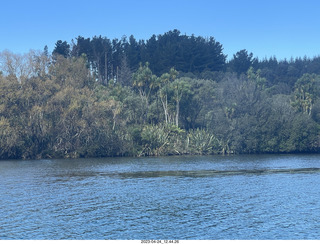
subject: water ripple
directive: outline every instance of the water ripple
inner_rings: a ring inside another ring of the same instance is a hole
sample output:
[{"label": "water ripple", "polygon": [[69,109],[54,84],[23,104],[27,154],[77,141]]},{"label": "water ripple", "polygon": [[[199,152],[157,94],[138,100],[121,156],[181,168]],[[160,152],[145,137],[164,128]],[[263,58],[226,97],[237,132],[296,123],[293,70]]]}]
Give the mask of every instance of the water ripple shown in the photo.
[{"label": "water ripple", "polygon": [[209,177],[227,175],[242,175],[253,174],[257,175],[264,174],[291,173],[289,174],[300,173],[320,173],[320,168],[297,168],[295,169],[269,169],[237,170],[208,170],[186,171],[153,171],[133,172],[119,173],[118,176],[125,178],[137,178],[160,177],[173,176],[177,177],[181,176],[182,177]]},{"label": "water ripple", "polygon": [[118,163],[113,159],[101,159],[86,161],[46,161],[10,162],[0,164],[0,227],[0,239],[7,239],[319,239],[320,219],[319,157],[298,156],[269,156],[262,159],[250,157],[245,161],[243,157],[212,157],[186,158],[178,158],[134,159],[134,166],[131,158],[127,163],[120,158]]}]

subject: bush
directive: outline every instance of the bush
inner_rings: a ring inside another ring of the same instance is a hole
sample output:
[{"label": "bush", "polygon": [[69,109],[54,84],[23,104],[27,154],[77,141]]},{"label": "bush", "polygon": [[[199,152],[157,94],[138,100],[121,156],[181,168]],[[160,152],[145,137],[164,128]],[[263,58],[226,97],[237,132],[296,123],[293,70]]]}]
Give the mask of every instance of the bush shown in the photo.
[{"label": "bush", "polygon": [[188,134],[187,140],[188,144],[188,149],[191,154],[213,154],[220,153],[221,151],[221,147],[219,142],[217,138],[210,131],[202,129],[197,129],[195,130],[190,130]]}]

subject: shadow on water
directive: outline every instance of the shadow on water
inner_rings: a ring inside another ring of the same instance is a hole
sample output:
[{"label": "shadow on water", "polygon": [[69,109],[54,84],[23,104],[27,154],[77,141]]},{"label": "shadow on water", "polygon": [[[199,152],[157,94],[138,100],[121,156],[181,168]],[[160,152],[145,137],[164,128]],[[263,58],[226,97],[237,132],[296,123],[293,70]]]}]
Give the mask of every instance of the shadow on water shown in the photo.
[{"label": "shadow on water", "polygon": [[85,179],[89,177],[95,177],[99,176],[106,177],[113,177],[125,179],[144,178],[172,177],[190,177],[194,178],[209,177],[227,176],[240,175],[254,175],[277,174],[301,174],[320,173],[320,168],[299,168],[295,169],[265,169],[243,170],[205,170],[183,171],[146,171],[126,172],[120,173],[112,172],[114,173],[106,172],[76,172],[65,174],[55,174],[56,181],[68,181],[72,178],[76,178],[81,180]]},{"label": "shadow on water", "polygon": [[144,178],[165,177],[171,176],[178,177],[207,177],[237,175],[256,175],[269,174],[286,173],[290,174],[299,173],[320,173],[320,168],[299,168],[297,169],[268,169],[246,170],[226,170],[222,171],[216,170],[209,170],[187,171],[154,171],[132,172],[118,173],[117,175],[123,178]]}]

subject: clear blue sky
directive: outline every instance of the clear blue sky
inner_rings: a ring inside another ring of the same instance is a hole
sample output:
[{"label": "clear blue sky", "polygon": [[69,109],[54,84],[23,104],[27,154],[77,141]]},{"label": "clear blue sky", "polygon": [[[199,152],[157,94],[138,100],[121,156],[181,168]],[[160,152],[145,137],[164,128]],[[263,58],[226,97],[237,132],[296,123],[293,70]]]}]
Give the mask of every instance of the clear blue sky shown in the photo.
[{"label": "clear blue sky", "polygon": [[148,39],[154,34],[162,34],[170,30],[179,29],[183,34],[207,37],[212,36],[223,45],[224,52],[230,59],[238,50],[245,49],[261,59],[267,57],[275,56],[279,59],[303,56],[313,57],[320,55],[320,0],[314,0],[227,0],[90,0],[56,0],[52,1],[42,0],[12,0],[1,2],[0,27],[0,51],[7,49],[19,53],[27,52],[31,49],[42,49],[46,44],[52,52],[56,40],[70,41],[78,36],[91,37],[98,35],[106,36],[110,39],[133,35],[138,39]]}]

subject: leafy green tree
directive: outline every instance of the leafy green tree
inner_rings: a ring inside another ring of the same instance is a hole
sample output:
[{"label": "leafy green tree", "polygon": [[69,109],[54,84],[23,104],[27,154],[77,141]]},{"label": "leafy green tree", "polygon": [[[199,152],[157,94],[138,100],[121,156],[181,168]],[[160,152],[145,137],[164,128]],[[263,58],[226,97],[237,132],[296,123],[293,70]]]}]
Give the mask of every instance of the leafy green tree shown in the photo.
[{"label": "leafy green tree", "polygon": [[213,109],[215,103],[216,95],[216,90],[217,84],[211,80],[193,79],[183,78],[188,82],[190,86],[187,92],[185,93],[180,102],[180,116],[181,126],[187,130],[191,129],[202,128],[206,128],[206,119],[207,113]]},{"label": "leafy green tree", "polygon": [[248,80],[256,84],[257,88],[262,89],[264,89],[266,86],[267,81],[266,78],[262,77],[261,76],[261,70],[257,70],[257,72],[254,72],[254,69],[251,67],[250,67],[247,72],[247,76]]},{"label": "leafy green tree", "polygon": [[62,56],[58,56],[54,64],[50,66],[49,74],[54,81],[61,86],[68,85],[79,88],[92,85],[93,81],[93,78],[90,71],[88,69],[86,62],[85,57],[67,59]]},{"label": "leafy green tree", "polygon": [[294,100],[293,105],[298,108],[298,109],[304,113],[308,114],[310,116],[312,112],[312,110],[315,100],[319,97],[320,93],[320,76],[315,74],[308,74],[308,73],[303,75],[300,79],[298,79],[295,85],[294,98]]},{"label": "leafy green tree", "polygon": [[133,86],[136,87],[139,93],[144,109],[143,123],[147,122],[149,110],[149,105],[150,101],[149,101],[151,93],[157,86],[157,82],[158,80],[156,76],[154,75],[149,67],[149,62],[144,65],[140,64],[140,66],[138,70],[133,75],[133,79],[132,77],[133,82]]},{"label": "leafy green tree", "polygon": [[164,112],[165,122],[166,124],[170,123],[171,118],[169,112],[168,99],[169,87],[172,82],[177,78],[178,72],[173,68],[171,68],[169,73],[163,73],[159,79],[158,84],[160,86],[159,93],[160,101],[161,101]]},{"label": "leafy green tree", "polygon": [[179,79],[174,81],[170,84],[170,88],[173,90],[174,94],[173,98],[175,102],[176,107],[175,116],[175,124],[178,128],[179,126],[180,106],[180,102],[182,98],[186,93],[190,92],[190,85],[187,81],[182,78]]},{"label": "leafy green tree", "polygon": [[18,155],[16,155],[16,149],[18,144],[19,146],[19,137],[18,132],[15,128],[10,125],[10,120],[4,117],[0,117],[0,158],[14,158]]}]

